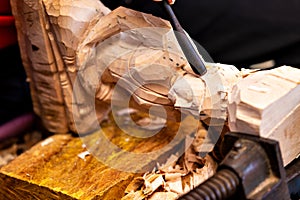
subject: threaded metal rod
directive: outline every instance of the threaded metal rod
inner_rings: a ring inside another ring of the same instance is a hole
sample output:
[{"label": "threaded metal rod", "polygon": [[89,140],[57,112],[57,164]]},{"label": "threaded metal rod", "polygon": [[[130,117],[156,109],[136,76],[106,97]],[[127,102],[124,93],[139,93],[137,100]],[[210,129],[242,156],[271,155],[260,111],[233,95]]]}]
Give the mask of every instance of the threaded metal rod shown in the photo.
[{"label": "threaded metal rod", "polygon": [[233,172],[227,169],[223,169],[218,172],[211,178],[206,181],[188,193],[184,195],[179,198],[181,200],[215,200],[226,199],[233,195],[236,191],[237,188],[239,184],[239,179],[237,175]]}]

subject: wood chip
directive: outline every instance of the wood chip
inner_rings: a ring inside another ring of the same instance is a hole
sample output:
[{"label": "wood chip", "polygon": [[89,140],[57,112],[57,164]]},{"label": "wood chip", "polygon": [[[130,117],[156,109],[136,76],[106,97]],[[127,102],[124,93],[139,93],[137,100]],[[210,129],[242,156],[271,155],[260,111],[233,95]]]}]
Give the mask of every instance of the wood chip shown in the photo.
[{"label": "wood chip", "polygon": [[143,192],[145,195],[150,195],[159,188],[159,187],[164,185],[165,183],[165,182],[161,174],[149,174],[145,176],[144,175],[145,183],[144,181],[145,186],[145,190],[144,188]]},{"label": "wood chip", "polygon": [[178,194],[171,192],[157,192],[155,193],[149,197],[149,200],[173,200],[177,199],[178,195]]},{"label": "wood chip", "polygon": [[79,154],[78,153],[78,157],[85,161],[85,157],[91,154],[90,153],[89,151],[85,151],[83,152]]}]

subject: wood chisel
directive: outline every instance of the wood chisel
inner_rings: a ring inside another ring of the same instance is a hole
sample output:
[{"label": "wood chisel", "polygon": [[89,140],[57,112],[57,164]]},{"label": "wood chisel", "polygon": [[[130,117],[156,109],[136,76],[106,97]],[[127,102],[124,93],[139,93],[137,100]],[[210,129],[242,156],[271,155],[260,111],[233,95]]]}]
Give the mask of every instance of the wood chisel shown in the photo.
[{"label": "wood chisel", "polygon": [[170,21],[174,30],[175,30],[175,35],[180,46],[187,60],[191,66],[193,71],[197,74],[202,76],[203,75],[207,72],[207,70],[205,66],[205,62],[202,58],[197,49],[195,44],[193,42],[189,36],[182,27],[179,22],[173,10],[167,0],[163,0],[163,5],[170,18]]}]

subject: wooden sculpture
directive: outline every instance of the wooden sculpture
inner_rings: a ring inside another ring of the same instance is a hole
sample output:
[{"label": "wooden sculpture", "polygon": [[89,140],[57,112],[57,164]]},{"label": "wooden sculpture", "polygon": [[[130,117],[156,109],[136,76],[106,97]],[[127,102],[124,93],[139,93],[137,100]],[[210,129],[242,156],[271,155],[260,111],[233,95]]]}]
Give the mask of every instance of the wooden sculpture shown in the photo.
[{"label": "wooden sculpture", "polygon": [[[23,62],[30,84],[34,110],[48,130],[54,133],[74,132],[87,135],[80,139],[97,137],[97,133],[89,134],[101,123],[107,123],[107,117],[110,110],[114,111],[116,107],[133,107],[141,111],[151,110],[155,115],[173,119],[168,121],[170,129],[163,129],[161,133],[150,139],[142,140],[126,136],[118,131],[115,124],[107,128],[109,138],[115,141],[125,149],[134,152],[145,152],[161,148],[172,139],[180,122],[184,127],[185,133],[175,142],[175,146],[162,150],[152,158],[133,163],[123,158],[123,152],[118,152],[112,156],[118,158],[117,165],[140,166],[153,166],[153,162],[159,160],[170,168],[159,166],[162,174],[150,173],[141,177],[137,174],[117,171],[106,166],[86,151],[87,143],[82,144],[82,140],[66,135],[56,135],[39,144],[7,166],[0,170],[0,182],[3,186],[0,190],[0,195],[8,199],[22,196],[42,199],[49,197],[56,199],[119,199],[127,193],[124,199],[141,198],[167,198],[173,199],[178,195],[191,189],[214,173],[214,162],[209,158],[199,158],[200,147],[207,135],[207,131],[197,123],[198,128],[191,125],[202,120],[208,125],[222,126],[228,122],[230,129],[275,139],[280,142],[284,163],[287,164],[300,153],[297,132],[299,128],[300,112],[299,84],[300,70],[295,68],[287,67],[261,72],[238,71],[234,66],[212,63],[207,63],[207,75],[200,77],[193,73],[177,42],[169,22],[154,16],[121,7],[111,11],[98,0],[11,0],[12,11],[15,17],[19,43]],[[196,138],[182,158],[176,157],[177,147],[190,139],[194,134]],[[167,193],[156,192],[162,186]],[[105,147],[98,152],[105,154]],[[126,144],[132,138],[132,144]],[[139,190],[134,186],[140,184]],[[184,167],[178,167],[180,162]]]},{"label": "wooden sculpture", "polygon": [[[21,52],[23,61],[31,88],[35,112],[40,116],[49,132],[64,133],[69,131],[78,132],[74,122],[74,117],[81,120],[75,120],[78,126],[87,128],[80,131],[87,132],[97,119],[90,114],[96,108],[97,118],[101,120],[109,108],[114,88],[118,81],[123,88],[131,93],[133,106],[147,110],[150,106],[161,105],[165,108],[170,118],[179,119],[181,111],[197,116],[201,113],[210,117],[226,119],[226,104],[229,90],[242,76],[236,67],[218,64],[208,65],[208,73],[205,77],[201,78],[193,73],[183,55],[172,32],[169,22],[153,16],[124,8],[119,8],[111,12],[97,0],[82,1],[36,0],[29,1],[11,2],[13,11],[16,21]],[[74,97],[74,84],[77,90]],[[87,94],[90,90],[95,94]],[[81,86],[83,90],[78,90]],[[125,76],[129,72],[129,76]],[[92,99],[91,103],[88,99]]]}]

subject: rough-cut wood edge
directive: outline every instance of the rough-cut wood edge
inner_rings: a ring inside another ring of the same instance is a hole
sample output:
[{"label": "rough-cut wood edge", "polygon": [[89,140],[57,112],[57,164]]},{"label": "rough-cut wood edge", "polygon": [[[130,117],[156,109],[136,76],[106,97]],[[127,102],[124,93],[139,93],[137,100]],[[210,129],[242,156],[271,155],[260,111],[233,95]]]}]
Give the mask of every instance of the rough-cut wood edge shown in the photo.
[{"label": "rough-cut wood edge", "polygon": [[282,120],[277,126],[275,126],[271,133],[268,137],[269,139],[273,139],[279,141],[279,143],[282,155],[284,166],[286,166],[290,163],[296,158],[300,155],[300,139],[299,135],[300,127],[300,105],[299,105],[293,110],[284,118]]},{"label": "rough-cut wood edge", "polygon": [[[64,108],[61,90],[58,82],[53,82],[54,84],[49,84],[46,80],[43,84],[42,79],[37,79],[36,74],[38,72],[41,76],[50,77],[54,81],[59,79],[55,62],[55,57],[53,54],[48,36],[45,27],[46,25],[41,1],[37,0],[27,1],[21,1],[21,2],[12,0],[11,3],[12,11],[15,18],[16,27],[18,31],[18,39],[20,46],[20,50],[24,66],[30,85],[32,96],[34,111],[41,117],[43,122],[49,131],[64,133],[68,131],[66,114]],[[53,99],[49,99],[49,92],[50,92]],[[39,64],[40,65],[39,72],[36,71]],[[45,84],[49,86],[45,91]],[[44,92],[45,97],[43,97],[43,91]]]},{"label": "rough-cut wood edge", "polygon": [[[0,183],[1,181],[0,195],[1,199],[5,197],[7,199],[24,199],[24,197],[40,199],[112,199],[120,199],[123,195],[122,191],[124,191],[127,185],[133,178],[135,174],[124,172],[120,172],[105,166],[92,156],[88,155],[84,160],[78,157],[77,153],[84,151],[80,138],[74,138],[68,135],[55,135],[41,142],[28,151],[18,157],[9,164],[1,168],[0,173]],[[76,188],[78,183],[71,180],[67,185],[63,185],[52,175],[56,171],[59,173],[69,173],[64,176],[69,177],[77,176],[73,173],[82,173],[76,175],[82,177],[83,184],[82,188]],[[71,160],[65,160],[64,158],[69,151],[73,157],[73,161],[78,159],[78,163],[74,162],[72,167],[76,168],[82,165],[86,166],[86,170],[78,170],[66,169],[64,162],[68,163]],[[83,175],[94,170],[95,173],[90,176],[86,175],[84,178]],[[39,180],[34,176],[46,176],[45,179]],[[45,169],[47,165],[49,168],[49,174],[46,173]],[[65,188],[74,188],[76,189],[72,192]],[[94,180],[90,182],[89,181],[92,175]],[[95,168],[89,168],[88,166],[93,167]],[[98,177],[100,179],[94,179]]]},{"label": "rough-cut wood edge", "polygon": [[242,80],[233,87],[233,90],[229,97],[229,121],[228,119],[230,131],[241,132],[256,135],[267,138],[277,140],[280,145],[283,161],[285,166],[297,157],[300,153],[300,137],[297,136],[300,126],[300,99],[298,95],[300,90],[300,70],[298,69],[287,66],[283,66],[275,69],[258,72]]},{"label": "rough-cut wood edge", "polygon": [[[74,115],[80,115],[77,102],[73,95],[73,85],[76,79],[78,68],[75,61],[75,53],[79,42],[84,38],[83,35],[92,28],[99,19],[111,11],[99,1],[92,0],[80,1],[67,1],[47,0],[43,0],[44,10],[46,17],[45,17],[50,26],[46,27],[56,61],[58,68],[64,103],[65,110],[68,122],[68,128],[73,132],[77,132],[77,128],[74,122]],[[103,107],[96,113],[103,119],[103,112],[108,109],[108,106],[103,104]]]},{"label": "rough-cut wood edge", "polygon": [[[40,116],[44,125],[49,131],[57,133],[65,133],[71,131],[76,132],[76,128],[74,124],[73,115],[73,111],[76,113],[72,99],[72,88],[73,82],[76,77],[75,60],[75,53],[76,49],[70,49],[64,46],[64,41],[60,41],[60,36],[55,23],[60,23],[60,15],[56,16],[55,9],[66,6],[61,10],[65,11],[71,8],[77,4],[84,3],[79,1],[63,2],[55,0],[33,0],[27,1],[23,0],[19,2],[11,0],[12,11],[15,19],[23,64],[30,84],[32,100],[35,113]],[[79,13],[75,12],[72,17],[64,19],[68,27],[62,27],[61,30],[67,32],[68,28],[72,29],[76,21],[83,19],[81,25],[91,26],[105,14],[109,13],[109,9],[104,6],[100,1],[84,1],[85,5],[91,4],[92,6],[78,7],[81,12],[84,12],[87,7],[91,10],[86,11],[84,16]],[[44,6],[48,6],[49,11],[52,15],[48,16]],[[87,29],[83,28],[83,34]],[[77,38],[82,36],[78,33]],[[74,42],[75,47],[78,42]]]},{"label": "rough-cut wood edge", "polygon": [[[17,33],[20,50],[21,54],[22,62],[26,72],[27,76],[27,81],[30,82],[32,81],[32,66],[31,68],[32,63],[30,62],[29,55],[26,50],[27,48],[28,41],[26,39],[25,33],[21,32],[22,28],[22,22],[21,18],[22,8],[21,4],[16,1],[12,0],[11,0],[10,5],[11,3],[12,10],[15,20],[15,24],[18,31]],[[30,84],[30,89],[32,97],[34,111],[38,114],[40,114],[40,106],[37,99],[36,90],[33,84]]]},{"label": "rough-cut wood edge", "polygon": [[3,199],[12,199],[16,200],[31,199],[33,199],[31,198],[43,200],[44,199],[60,199],[73,200],[75,199],[67,195],[63,194],[64,193],[54,191],[46,187],[36,185],[29,182],[25,181],[6,175],[0,173],[0,182],[1,186],[0,193],[0,197]]}]

